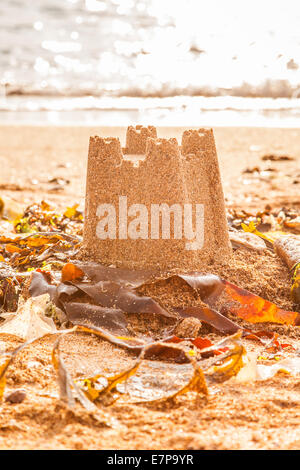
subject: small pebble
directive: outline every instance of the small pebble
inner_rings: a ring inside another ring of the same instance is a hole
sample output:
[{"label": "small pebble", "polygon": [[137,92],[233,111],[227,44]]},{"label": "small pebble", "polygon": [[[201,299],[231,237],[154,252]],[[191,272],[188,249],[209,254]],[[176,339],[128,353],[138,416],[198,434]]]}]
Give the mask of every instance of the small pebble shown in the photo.
[{"label": "small pebble", "polygon": [[264,252],[267,248],[267,247],[265,243],[261,238],[256,235],[252,233],[237,231],[230,231],[229,233],[229,237],[232,244],[233,248],[244,248],[252,250],[259,252]]},{"label": "small pebble", "polygon": [[11,393],[7,396],[6,397],[5,401],[10,403],[12,404],[16,404],[21,403],[25,400],[26,396],[26,392],[25,391],[20,389],[21,390],[17,390]]},{"label": "small pebble", "polygon": [[202,325],[201,321],[196,318],[191,317],[183,320],[180,323],[176,328],[174,332],[176,336],[177,336],[181,338],[194,338],[198,336],[199,336]]}]

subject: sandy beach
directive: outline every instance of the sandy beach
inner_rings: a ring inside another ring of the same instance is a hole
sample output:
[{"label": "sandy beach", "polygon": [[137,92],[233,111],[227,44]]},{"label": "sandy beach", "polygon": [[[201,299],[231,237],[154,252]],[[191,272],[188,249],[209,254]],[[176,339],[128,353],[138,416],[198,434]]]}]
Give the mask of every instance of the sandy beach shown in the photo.
[{"label": "sandy beach", "polygon": [[[62,205],[76,201],[83,203],[85,192],[85,184],[89,137],[93,135],[119,137],[124,146],[126,129],[118,127],[8,126],[2,125],[0,129],[0,189],[10,196],[27,204],[44,198]],[[299,207],[300,161],[300,134],[298,129],[253,128],[215,128],[214,131],[227,207],[246,207],[261,210],[267,203],[279,207],[286,205]],[[174,136],[180,141],[182,132],[187,128],[159,127],[157,136],[169,138]],[[294,160],[280,161],[276,163],[261,160],[263,156],[268,154],[285,155],[292,156]],[[59,186],[54,182],[48,182],[56,178],[66,179],[69,184]],[[256,177],[244,171],[258,168],[263,174]],[[274,171],[264,172],[271,167]]]},{"label": "sandy beach", "polygon": [[[98,466],[109,465],[108,453],[121,466],[124,449],[139,469],[159,462],[150,457],[166,451],[174,464],[184,463],[180,455],[193,452],[195,466],[202,463],[203,450],[300,450],[300,3],[293,0],[251,1],[113,0],[2,0],[0,14],[0,450],[97,450]],[[145,460],[139,450],[149,450]]]},{"label": "sandy beach", "polygon": [[[50,362],[53,339],[44,338],[18,356],[7,377],[7,390],[26,389],[27,397],[23,403],[12,405],[3,402],[0,409],[0,448],[29,449],[275,449],[298,449],[300,445],[299,420],[300,416],[299,379],[282,374],[259,384],[253,382],[242,384],[229,382],[213,387],[208,398],[189,401],[189,395],[182,396],[176,405],[167,407],[118,402],[108,407],[100,405],[97,417],[77,406],[73,411],[58,403],[55,375]],[[4,126],[0,126],[0,196],[8,196],[24,206],[44,199],[62,208],[79,203],[83,208],[89,135],[94,135],[119,137],[124,145],[126,129],[117,127],[105,128],[96,127]],[[244,128],[214,128],[224,190],[226,207],[247,210],[251,212],[263,211],[266,205],[276,208],[286,207],[300,209],[300,134],[298,129]],[[216,261],[215,272],[288,310],[295,308],[289,297],[290,279],[288,270],[274,254],[258,254],[237,250],[229,265],[222,264],[222,260]],[[134,356],[92,336],[78,334],[69,336],[63,341],[62,350],[66,364],[74,377],[100,370],[111,373],[119,371],[133,363]],[[279,326],[270,328],[279,334],[281,340],[291,343],[299,351],[299,327]],[[184,128],[158,128],[158,137],[180,137]],[[159,326],[147,316],[142,316],[141,322],[157,333]],[[258,353],[262,346],[248,341],[245,345],[247,351]],[[1,340],[13,348],[20,344],[15,338],[2,336]],[[272,155],[288,158],[272,162]],[[210,332],[209,337],[213,340],[221,338]]]}]

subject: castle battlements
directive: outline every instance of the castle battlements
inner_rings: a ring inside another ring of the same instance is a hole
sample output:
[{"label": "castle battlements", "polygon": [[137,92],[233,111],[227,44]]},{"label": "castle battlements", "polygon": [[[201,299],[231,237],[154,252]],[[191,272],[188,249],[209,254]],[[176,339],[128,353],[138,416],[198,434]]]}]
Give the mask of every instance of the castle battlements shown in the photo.
[{"label": "castle battlements", "polygon": [[126,153],[131,154],[141,154],[145,153],[147,140],[149,138],[157,138],[157,132],[155,126],[151,126],[145,127],[140,125],[134,126],[136,127],[130,126],[128,127],[126,137]]},{"label": "castle battlements", "polygon": [[100,262],[130,268],[142,268],[147,267],[162,270],[177,268],[182,270],[200,269],[213,262],[215,258],[224,258],[231,253],[225,212],[224,201],[214,137],[211,129],[188,130],[183,133],[180,146],[175,138],[168,139],[158,138],[155,127],[131,126],[127,130],[126,147],[122,149],[119,138],[103,138],[95,136],[90,138],[87,178],[85,226],[84,235],[84,249],[87,255]]}]

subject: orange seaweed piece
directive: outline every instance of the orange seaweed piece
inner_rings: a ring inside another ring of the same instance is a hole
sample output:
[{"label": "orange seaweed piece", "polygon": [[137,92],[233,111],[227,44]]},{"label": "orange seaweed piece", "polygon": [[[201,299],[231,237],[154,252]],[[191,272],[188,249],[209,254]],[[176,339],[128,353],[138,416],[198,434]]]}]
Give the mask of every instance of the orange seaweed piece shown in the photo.
[{"label": "orange seaweed piece", "polygon": [[12,244],[7,244],[5,248],[7,252],[12,254],[15,253],[20,253],[22,250],[22,248],[20,248]]},{"label": "orange seaweed piece", "polygon": [[[200,350],[207,348],[213,347],[214,345],[211,341],[211,340],[207,338],[197,337],[193,339],[194,338],[180,338],[176,336],[171,337],[163,340],[164,342],[179,343],[183,341],[189,341]],[[211,351],[211,353],[215,355],[219,355],[224,353],[228,351],[229,350],[228,346],[223,348],[217,348]]]},{"label": "orange seaweed piece", "polygon": [[[215,345],[207,338],[204,338],[198,337],[193,340],[191,340],[192,344],[194,344],[199,350],[204,349]],[[228,351],[230,349],[227,347],[223,347],[225,348],[217,348],[212,351],[214,355],[219,355],[224,353]]]},{"label": "orange seaweed piece", "polygon": [[68,263],[63,267],[61,277],[62,282],[78,280],[82,279],[84,276],[84,272],[77,266],[72,263]]},{"label": "orange seaweed piece", "polygon": [[226,306],[226,309],[246,321],[253,323],[257,323],[270,322],[289,325],[300,326],[300,314],[296,312],[282,310],[274,304],[244,289],[238,287],[232,284],[227,281],[223,281],[225,287],[225,291],[231,301],[236,302]]}]

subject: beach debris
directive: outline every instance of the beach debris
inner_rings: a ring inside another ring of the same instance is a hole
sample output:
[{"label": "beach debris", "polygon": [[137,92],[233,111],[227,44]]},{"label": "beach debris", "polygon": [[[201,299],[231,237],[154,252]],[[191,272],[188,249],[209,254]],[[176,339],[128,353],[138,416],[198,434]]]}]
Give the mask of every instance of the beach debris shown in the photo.
[{"label": "beach debris", "polygon": [[300,376],[300,357],[290,357],[283,360],[277,363],[268,366],[261,364],[257,364],[257,380],[266,380],[273,377],[278,373],[289,374],[295,376]]},{"label": "beach debris", "polygon": [[286,235],[279,238],[274,242],[274,246],[277,253],[283,260],[287,265],[290,270],[294,269],[296,265],[300,264],[300,236],[294,235]]},{"label": "beach debris", "polygon": [[22,205],[16,201],[12,199],[7,196],[2,195],[0,198],[0,219],[4,219],[10,221],[8,222],[13,222],[20,217],[24,210]]},{"label": "beach debris", "polygon": [[6,266],[0,263],[0,312],[4,312],[15,311],[17,308],[19,295],[21,290],[19,281],[15,278],[15,274],[13,270]]},{"label": "beach debris", "polygon": [[62,177],[52,177],[48,179],[48,183],[52,184],[54,186],[49,190],[52,191],[58,191],[64,189],[64,185],[65,186],[70,184],[70,180],[67,179]]},{"label": "beach debris", "polygon": [[[57,286],[49,283],[43,273],[33,272],[31,284],[29,291],[32,296],[40,295],[40,293],[48,292],[55,303],[71,317],[78,317],[81,309],[83,319],[85,311],[87,314],[85,322],[90,319],[90,326],[106,326],[108,329],[110,321],[113,329],[118,325],[124,324],[123,334],[126,334],[125,326],[121,312],[132,313],[148,313],[160,315],[170,318],[175,317],[171,313],[164,309],[155,301],[149,297],[139,295],[135,292],[135,288],[142,284],[144,279],[148,279],[147,275],[143,274],[139,281],[139,273],[134,281],[134,272],[126,271],[120,272],[116,269],[100,266],[100,272],[94,265],[88,266],[80,264],[78,274],[82,271],[87,275],[89,274],[95,279],[95,283],[73,280],[66,283],[61,283]],[[67,308],[67,304],[75,294],[80,298],[88,297],[91,303],[103,308],[98,310],[101,316],[97,317],[92,314],[92,310],[89,306],[83,305],[77,305],[73,302]],[[73,269],[68,263],[67,273],[76,272],[75,266]],[[66,276],[65,271],[62,271],[62,278]],[[96,324],[92,321],[94,317]],[[103,324],[100,324],[102,318]],[[97,281],[98,278],[103,280]]]},{"label": "beach debris", "polygon": [[[136,374],[137,370],[141,364],[144,356],[144,350],[140,355],[134,365],[124,371],[113,376],[108,377],[101,374],[98,374],[92,377],[85,378],[84,380],[76,382],[80,385],[88,399],[93,402],[102,398],[109,393],[114,392],[118,384],[120,384],[128,380],[132,376]],[[106,381],[106,385],[103,387],[101,387],[99,379],[103,379]],[[113,398],[116,399],[116,397]]]},{"label": "beach debris", "polygon": [[35,233],[30,233],[26,235],[17,235],[9,237],[4,236],[0,236],[0,254],[5,262],[18,271],[35,268],[44,268],[51,265],[62,268],[65,263],[70,259],[75,256],[78,251],[81,239],[75,235],[68,234],[61,232],[57,233],[53,232],[39,232]]},{"label": "beach debris", "polygon": [[293,283],[291,289],[291,295],[293,299],[296,303],[300,304],[300,264],[297,264],[294,269],[294,273],[292,279]]},{"label": "beach debris", "polygon": [[266,251],[267,247],[264,241],[252,232],[229,231],[229,236],[233,249],[244,248],[250,250],[255,250],[253,251],[261,252]]},{"label": "beach debris", "polygon": [[[176,275],[184,280],[193,288],[199,292],[201,299],[209,308],[207,311],[204,307],[188,307],[184,309],[177,309],[177,311],[186,316],[195,316],[201,320],[206,322],[212,324],[212,319],[217,320],[225,319],[226,323],[225,330],[230,328],[229,319],[224,315],[232,314],[249,322],[256,323],[272,322],[276,323],[298,325],[300,324],[300,314],[296,312],[291,312],[282,310],[272,303],[215,275],[209,274],[190,273],[189,275]],[[235,326],[235,330],[231,329],[231,333],[237,331],[238,327],[233,323],[231,327]],[[206,311],[207,315],[205,318],[201,310]],[[221,330],[222,326],[219,322],[217,329]],[[215,310],[217,306],[220,311]],[[216,327],[216,322],[212,326]]]},{"label": "beach debris", "polygon": [[67,208],[63,213],[64,217],[70,220],[74,220],[79,222],[83,222],[83,213],[77,208],[79,208],[79,204],[77,203],[72,206]]},{"label": "beach debris", "polygon": [[227,281],[223,281],[225,287],[224,292],[227,298],[231,300],[231,304],[224,303],[225,307],[221,308],[221,312],[225,308],[227,312],[234,314],[240,318],[252,323],[259,323],[272,322],[274,323],[300,326],[300,315],[298,312],[286,311],[281,309],[271,302],[264,299],[244,289],[238,287]]},{"label": "beach debris", "polygon": [[[138,358],[134,364],[127,369],[115,375],[111,376],[100,374],[82,379],[77,380],[76,383],[84,392],[87,398],[93,402],[100,401],[104,404],[110,404],[120,397],[120,393],[117,386],[128,381],[130,377],[134,376],[144,360],[150,354],[146,354],[149,350],[164,345],[160,342],[154,342],[143,347]],[[178,396],[188,392],[189,391],[194,391],[206,395],[208,394],[208,390],[204,374],[202,370],[193,357],[186,353],[184,353],[186,357],[186,362],[190,362],[193,366],[194,372],[188,383],[171,395],[165,396],[158,401],[172,401]],[[177,346],[171,346],[172,349],[177,350]],[[90,329],[88,332],[92,333],[94,329]],[[111,396],[108,402],[106,402],[110,394]],[[149,401],[153,403],[155,401],[151,400]]]},{"label": "beach debris", "polygon": [[[238,381],[263,380],[273,376],[278,372],[283,372],[295,375],[299,374],[299,357],[292,361],[291,358],[271,366],[265,366],[250,361],[241,343],[242,329],[233,335],[222,340],[215,344],[211,344],[203,338],[195,338],[192,342],[200,349],[201,359],[197,361],[192,349],[185,351],[174,344],[169,344],[163,341],[149,342],[136,338],[117,337],[100,328],[88,328],[84,326],[75,326],[74,328],[60,332],[56,332],[58,338],[54,345],[52,355],[52,361],[57,377],[60,393],[60,397],[68,406],[73,407],[77,399],[86,410],[94,412],[98,409],[94,404],[99,402],[104,405],[110,405],[126,393],[130,395],[130,379],[136,376],[138,370],[147,358],[152,358],[153,353],[165,348],[175,351],[177,356],[179,350],[185,357],[185,363],[190,363],[193,367],[193,373],[188,381],[171,394],[165,395],[153,400],[151,388],[147,393],[147,399],[141,403],[162,403],[166,401],[173,402],[179,396],[188,392],[193,392],[205,396],[209,393],[208,383],[219,383],[234,378]],[[129,348],[138,355],[137,360],[130,367],[119,373],[113,375],[101,374],[73,380],[62,359],[59,346],[62,339],[68,334],[73,334],[77,332],[82,333],[95,334],[105,340],[120,347]],[[0,400],[3,396],[5,387],[5,379],[8,368],[18,353],[38,339],[32,339],[10,352],[4,352],[0,358]],[[169,341],[182,342],[177,338],[169,338]],[[119,387],[126,382],[126,390]],[[164,360],[159,356],[159,360]]]},{"label": "beach debris", "polygon": [[[81,242],[82,216],[76,204],[65,210],[60,220],[54,217],[48,205],[40,206],[40,210],[45,212],[42,224],[34,219],[34,209],[27,222],[28,233],[0,237],[0,304],[5,311],[11,299],[17,299],[13,291],[21,292],[27,279],[31,279],[29,291],[33,304],[20,303],[16,314],[3,314],[4,322],[0,323],[0,333],[6,334],[5,328],[13,326],[12,322],[18,320],[13,330],[24,331],[22,339],[26,341],[21,348],[8,352],[3,348],[0,353],[0,398],[3,398],[6,372],[18,352],[42,336],[49,334],[59,335],[53,351],[53,364],[58,376],[61,397],[68,406],[74,406],[77,399],[87,410],[96,412],[95,403],[110,404],[121,397],[126,400],[126,394],[133,396],[138,386],[144,367],[150,369],[149,364],[155,359],[157,367],[152,369],[153,387],[155,380],[155,371],[164,371],[164,363],[180,375],[171,394],[167,387],[159,394],[158,401],[173,401],[183,393],[190,392],[206,396],[211,383],[218,383],[245,375],[252,363],[252,380],[262,380],[283,371],[292,375],[300,374],[298,361],[280,361],[283,355],[295,353],[295,347],[286,340],[281,340],[277,332],[264,330],[250,330],[232,320],[233,315],[248,322],[300,325],[299,313],[285,311],[270,302],[210,273],[158,274],[151,270],[135,270],[103,266],[97,263],[74,261]],[[95,335],[138,356],[133,365],[121,372],[112,374],[105,373],[74,380],[66,368],[59,348],[60,342],[66,334],[75,332]],[[247,225],[250,232],[243,234],[257,241],[262,234],[268,245],[275,246],[283,236],[282,229],[295,230],[285,223],[297,218],[293,211],[282,210],[273,216],[269,207],[259,218],[246,213],[239,214],[241,223]],[[165,307],[158,298],[142,293],[150,286],[162,281],[171,282],[173,278],[183,281],[193,290],[197,305],[182,304]],[[128,313],[157,315],[169,321],[167,330],[163,330],[159,342],[149,335],[141,338],[130,336]],[[241,343],[241,334],[244,339],[259,341],[263,346],[259,356],[251,362]],[[203,323],[223,334],[238,334],[218,342],[202,335]],[[145,377],[143,392],[145,401],[155,403],[153,392]],[[58,331],[56,326],[67,320],[76,326],[68,330]],[[39,295],[47,299],[41,310],[28,307],[40,302]],[[27,327],[32,318],[37,321],[31,333]],[[57,323],[55,312],[61,312],[63,317]],[[265,360],[278,362],[271,365],[260,364]],[[41,227],[47,227],[47,232],[35,232]],[[74,222],[73,226],[64,223],[67,219]],[[296,264],[292,273],[299,275]],[[280,256],[291,256],[285,246],[286,253]],[[182,376],[180,370],[188,371]]]},{"label": "beach debris", "polygon": [[[257,229],[257,225],[254,221],[250,221],[248,225],[244,223],[241,223],[241,226],[244,231],[244,232],[249,233],[256,235],[271,244],[273,244],[276,239],[276,234],[274,238],[274,232],[270,233],[271,232],[263,233]],[[282,236],[282,233],[277,233],[277,237]]]},{"label": "beach debris", "polygon": [[8,351],[0,352],[0,402],[2,401],[6,385],[6,374],[10,365],[11,365],[18,354],[21,351],[28,346],[33,343],[36,339],[32,340],[30,340],[24,343],[11,351]]},{"label": "beach debris", "polygon": [[278,354],[283,354],[286,350],[292,351],[296,351],[293,345],[289,343],[280,342],[279,333],[265,330],[259,330],[255,331],[248,329],[243,329],[243,337],[249,340],[255,340],[259,342],[264,345],[263,354],[268,353],[268,358],[270,359],[275,357],[274,355],[278,356]]},{"label": "beach debris", "polygon": [[264,381],[274,377],[280,373],[297,377],[300,375],[300,357],[292,357],[286,358],[274,364],[269,365],[259,364],[257,361],[257,357],[253,354],[249,355],[245,359],[245,363],[243,368],[241,368],[237,375],[232,379],[236,382],[243,382]]},{"label": "beach debris", "polygon": [[[88,296],[89,302],[113,310],[107,310],[107,314],[112,314],[105,317],[106,328],[108,319],[113,319],[114,315],[120,310],[126,313],[147,313],[160,315],[166,318],[176,319],[176,312],[183,318],[194,317],[204,321],[220,331],[227,333],[234,333],[240,328],[236,324],[216,311],[211,310],[207,305],[203,304],[199,307],[188,307],[184,309],[174,308],[174,312],[168,311],[150,297],[138,294],[136,289],[141,287],[153,277],[153,273],[144,271],[135,271],[108,267],[93,263],[92,265],[79,263],[78,266],[81,271],[92,280],[78,281],[73,280],[66,283],[61,283],[56,286],[50,283],[43,273],[34,272],[29,290],[31,296],[36,296],[48,292],[53,302],[67,313],[72,314],[72,309],[76,308],[75,302],[71,307],[66,305],[76,294],[77,300]],[[169,277],[179,277],[186,281],[193,289],[202,289],[203,295],[211,289],[214,291],[222,288],[218,276],[193,275],[173,276]],[[90,326],[105,326],[95,324],[91,323]]]},{"label": "beach debris", "polygon": [[265,161],[279,162],[280,161],[291,161],[295,160],[295,158],[291,156],[287,155],[268,154],[267,154],[261,157],[262,160]]},{"label": "beach debris", "polygon": [[[60,386],[60,396],[69,406],[73,406],[75,402],[73,394],[75,393],[78,399],[84,407],[90,411],[96,410],[91,402],[87,399],[72,380],[64,365],[63,361],[59,354],[59,344],[61,339],[66,333],[69,334],[75,330],[70,328],[68,331],[58,332],[54,332],[54,334],[58,334],[59,336],[53,347],[52,354],[52,364],[57,373],[59,388]],[[2,401],[5,390],[6,382],[6,375],[9,368],[19,353],[30,345],[37,341],[40,337],[34,337],[11,351],[6,351],[0,355],[0,402]],[[74,388],[75,392],[72,392]]]},{"label": "beach debris", "polygon": [[21,184],[13,183],[0,183],[0,191],[21,191],[25,189],[24,186],[19,185]]},{"label": "beach debris", "polygon": [[[226,349],[226,353],[219,357],[217,361],[217,365],[209,364],[205,371],[191,354],[185,353],[189,363],[193,366],[193,374],[186,384],[173,393],[154,400],[146,400],[142,403],[158,403],[167,401],[172,402],[179,396],[189,392],[194,392],[206,396],[209,392],[206,377],[212,382],[221,382],[229,379],[237,374],[244,364],[243,359],[245,351],[240,342],[241,335],[241,331],[236,334],[222,341],[216,345],[217,350],[219,345],[229,345]],[[103,398],[109,393],[114,392],[113,400],[118,399],[120,393],[117,386],[135,375],[139,367],[141,366],[147,350],[152,345],[148,345],[144,349],[137,360],[131,367],[120,373],[111,377],[100,374],[90,377],[78,380],[77,383],[84,391],[87,397],[92,401],[96,401],[101,400],[103,404]],[[213,351],[215,347],[206,347],[205,352]]]},{"label": "beach debris", "polygon": [[300,232],[300,216],[297,216],[293,218],[285,218],[284,222],[283,223],[285,227],[292,229],[298,232]]},{"label": "beach debris", "polygon": [[[216,382],[222,382],[237,375],[244,365],[244,356],[246,355],[246,351],[240,342],[241,335],[241,331],[231,337],[230,340],[232,342],[233,348],[227,352],[222,356],[222,360],[221,364],[211,366],[206,372],[211,375]],[[228,342],[226,339],[225,343],[228,344]],[[224,344],[224,341],[223,342],[220,344]]]},{"label": "beach debris", "polygon": [[[201,337],[199,336],[192,338],[194,337],[188,337],[180,338],[176,336],[172,336],[172,337],[164,339],[164,342],[180,343],[184,341],[192,344],[197,347],[196,348],[200,350],[201,354],[201,356],[205,357],[208,355],[210,356],[223,354],[223,353],[228,351],[228,347],[217,348],[217,347],[213,348],[214,345],[210,339]],[[210,347],[209,351],[206,349]],[[204,348],[206,350],[203,352]]]},{"label": "beach debris", "polygon": [[162,402],[166,401],[170,402],[175,400],[179,396],[180,396],[189,392],[196,392],[198,396],[200,394],[207,396],[209,393],[206,380],[204,373],[202,369],[199,365],[196,360],[191,359],[191,363],[193,366],[193,374],[191,378],[187,384],[174,393],[165,397],[161,398],[158,400],[153,400],[152,403]]},{"label": "beach debris", "polygon": [[202,324],[200,320],[194,317],[189,317],[181,320],[176,326],[174,331],[174,335],[180,338],[198,337],[202,328]]},{"label": "beach debris", "polygon": [[241,223],[244,222],[256,221],[257,217],[249,212],[242,209],[239,210],[234,208],[232,208],[227,211],[228,213],[227,219],[228,221],[229,228],[233,229],[233,230],[237,229],[241,229]]},{"label": "beach debris", "polygon": [[275,333],[271,341],[266,345],[263,354],[265,351],[269,354],[268,359],[274,358],[278,358],[278,356],[283,354],[286,350],[292,351],[296,351],[292,344],[280,342],[278,338],[279,334]]},{"label": "beach debris", "polygon": [[253,167],[250,168],[248,167],[245,169],[244,169],[242,173],[245,174],[259,173],[262,170],[257,166]]},{"label": "beach debris", "polygon": [[21,403],[25,400],[27,395],[25,390],[19,389],[12,392],[5,397],[5,401],[10,403],[13,404],[17,404]]},{"label": "beach debris", "polygon": [[[46,312],[50,305],[50,298],[48,293],[38,297],[28,299],[25,303],[20,298],[18,309],[16,313],[5,313],[5,321],[0,326],[0,333],[4,333],[14,335],[26,341],[27,341],[41,337],[49,333],[57,331],[55,325],[52,319],[46,316]],[[3,317],[4,314],[0,315]]]},{"label": "beach debris", "polygon": [[[71,303],[73,294],[78,291],[81,296],[87,296],[91,299],[95,294],[98,299],[89,301],[94,304],[103,307],[96,289],[92,289],[88,279],[82,283],[82,288],[89,289],[89,293],[80,291],[66,284],[83,280],[81,272],[77,264],[75,268],[72,262],[80,247],[81,237],[61,232],[37,232],[7,237],[0,237],[0,278],[3,271],[3,280],[0,286],[0,300],[5,310],[12,310],[16,308],[8,308],[8,301],[10,297],[16,301],[27,274],[24,270],[40,269],[44,272],[52,272],[51,276],[57,277],[59,270],[63,270],[63,291],[60,296],[68,293],[67,297],[71,296],[67,301]],[[127,291],[127,299],[129,295],[129,289],[132,302],[135,303],[135,289],[144,283],[149,281],[154,274],[153,271],[145,271],[140,283],[138,278],[132,287],[126,285],[127,279],[123,279],[123,288],[119,291],[111,281],[107,295],[111,295],[114,288],[118,291],[118,295]],[[84,318],[96,317],[85,299],[81,308],[75,303],[79,303],[77,298],[69,308],[69,315],[73,317],[74,322],[84,322]],[[232,325],[229,319],[225,320],[222,314],[205,311],[206,307],[197,310],[192,306],[193,316],[201,321],[202,316],[207,317],[210,312],[212,321],[220,320],[227,323],[227,327],[222,327],[220,331],[230,333],[237,330],[237,326]],[[252,232],[264,238],[271,246],[276,238],[283,235],[278,230],[275,237],[273,231],[270,236],[268,232],[262,233],[257,230],[257,225],[252,220],[246,228],[250,234]],[[88,267],[86,262],[85,269],[87,278],[98,278],[101,287],[103,271],[99,272],[99,264],[93,267],[90,262]],[[76,204],[72,207],[67,208],[63,216],[69,219],[81,217]],[[116,295],[116,290],[109,305],[109,299],[106,299],[106,307],[126,311],[125,306],[115,308],[113,301]],[[40,206],[41,211],[51,212],[48,204],[43,202]],[[129,285],[138,274],[132,270]],[[189,311],[180,312],[183,318],[190,316]],[[235,215],[243,218],[249,217],[249,213],[237,214]],[[285,220],[281,211],[278,217],[281,221]],[[105,278],[104,292],[110,278]],[[100,314],[107,315],[104,311],[96,309]],[[288,212],[288,217],[296,218],[293,212],[290,217]],[[44,284],[44,289],[41,293],[48,292]],[[120,312],[110,312],[120,316]],[[220,323],[215,324],[216,328],[220,327]],[[120,322],[120,318],[117,318],[117,326]],[[30,227],[35,222],[32,218]],[[116,283],[121,281],[116,276]],[[55,284],[50,288],[55,291]],[[95,326],[102,326],[98,321]],[[76,269],[73,274],[70,269]],[[162,311],[159,305],[157,310]],[[269,212],[271,208],[265,208]],[[64,309],[61,304],[59,308]],[[234,232],[239,234],[244,232]],[[138,301],[141,302],[140,295]]]},{"label": "beach debris", "polygon": [[[206,395],[208,391],[203,370],[196,360],[191,350],[185,351],[175,344],[169,344],[162,341],[147,341],[135,338],[118,337],[100,328],[88,328],[84,326],[76,326],[70,329],[54,333],[58,335],[52,351],[52,362],[57,375],[60,392],[60,398],[70,406],[74,406],[76,398],[87,409],[92,411],[95,409],[92,402],[100,399],[105,405],[107,396],[118,392],[117,386],[126,381],[135,374],[144,360],[152,358],[154,354],[161,360],[167,359],[161,356],[161,351],[173,351],[171,359],[173,360],[181,354],[185,359],[180,363],[192,363],[194,370],[193,376],[187,384],[170,396],[164,397],[164,399],[171,400],[184,393],[192,391]],[[60,353],[60,342],[65,336],[77,332],[82,333],[95,334],[105,340],[117,346],[127,348],[139,355],[133,366],[118,374],[108,377],[99,374],[95,376],[74,381],[67,370]],[[229,379],[239,371],[240,356],[245,353],[240,343],[241,331],[236,334],[222,340],[218,343],[201,349],[208,358],[207,353],[218,351],[217,365],[213,367],[214,363],[210,363],[207,367],[207,373],[210,381],[221,381]],[[34,343],[39,338],[33,338],[11,352],[4,352],[0,358],[0,400],[3,396],[5,387],[5,379],[8,368],[21,350]],[[101,377],[107,381],[105,386],[98,382]]]},{"label": "beach debris", "polygon": [[97,327],[87,327],[84,325],[76,325],[75,330],[81,332],[92,333],[101,338],[102,340],[107,341],[121,348],[126,349],[134,353],[139,354],[145,349],[144,354],[144,359],[158,359],[168,361],[168,360],[180,363],[188,362],[183,350],[169,343],[167,338],[161,341],[155,341],[150,337],[148,336],[142,339],[134,337],[118,336],[112,334],[107,330]]},{"label": "beach debris", "polygon": [[[6,383],[6,379],[5,374],[10,363],[10,358],[6,358],[8,357],[5,355],[4,356],[4,361],[1,361],[0,366],[0,403],[2,400],[5,389]],[[1,354],[1,359],[3,359],[3,357]]]},{"label": "beach debris", "polygon": [[79,267],[72,263],[68,263],[63,266],[61,276],[61,281],[63,282],[81,280],[83,279],[85,275],[84,272]]},{"label": "beach debris", "polygon": [[292,273],[292,280],[293,282],[291,290],[291,294],[293,299],[296,303],[300,303],[300,236],[294,235],[287,235],[276,240],[274,244],[277,253],[283,260],[285,262]]},{"label": "beach debris", "polygon": [[285,234],[292,233],[298,233],[300,230],[300,218],[299,213],[295,210],[292,209],[288,210],[284,208],[283,207],[280,211],[275,213],[273,217],[273,219],[278,228],[287,233]]},{"label": "beach debris", "polygon": [[238,331],[239,327],[236,323],[212,308],[208,307],[208,305],[202,304],[200,307],[196,306],[187,307],[183,308],[173,308],[178,313],[180,317],[185,318],[189,318],[194,317],[203,322],[209,325],[218,331],[225,334],[231,334]]},{"label": "beach debris", "polygon": [[59,348],[60,342],[62,338],[65,334],[58,337],[54,345],[52,352],[52,363],[55,370],[57,374],[57,381],[59,386],[60,398],[65,403],[70,407],[74,407],[75,403],[75,398],[77,398],[84,408],[90,411],[94,411],[95,408],[92,402],[86,398],[83,392],[78,388],[76,383],[74,382],[66,368],[63,360],[61,357]]},{"label": "beach debris", "polygon": [[83,213],[78,209],[79,205],[77,203],[72,207],[68,208],[62,213],[57,212],[47,201],[42,201],[38,205],[38,203],[28,206],[19,218],[14,223],[16,232],[19,233],[42,232],[62,232],[74,235],[82,235],[83,219]]},{"label": "beach debris", "polygon": [[106,308],[105,315],[97,318],[97,325],[90,314],[89,325],[103,327],[104,323],[98,324],[105,321],[105,327],[109,329],[109,321],[113,321],[112,328],[118,326],[125,329],[124,316],[120,324],[120,313],[147,313],[159,315],[171,319],[176,319],[176,314],[183,318],[194,317],[208,324],[222,333],[231,334],[239,330],[239,326],[226,316],[231,314],[249,322],[256,323],[272,322],[281,324],[300,325],[300,313],[283,310],[272,303],[215,275],[194,272],[187,274],[176,274],[166,277],[167,280],[178,278],[187,283],[200,297],[202,302],[199,306],[173,307],[167,310],[151,297],[139,294],[138,290],[150,282],[155,285],[156,280],[161,280],[161,276],[156,279],[151,272],[114,268],[96,264],[77,263],[78,270],[68,266],[67,271],[73,274],[77,272],[81,279],[84,272],[85,280],[61,282],[57,285],[51,284],[43,273],[36,272],[32,274],[32,281],[29,289],[30,295],[35,296],[48,292],[53,302],[68,315],[72,315],[72,310],[76,309],[75,316],[82,310],[92,314],[92,308],[81,305],[76,306],[75,297],[77,302],[81,299],[88,299],[88,303]]},{"label": "beach debris", "polygon": [[262,235],[266,236],[274,240],[283,235],[300,231],[299,230],[299,213],[294,209],[281,208],[272,210],[272,206],[266,205],[264,210],[254,213],[250,213],[246,211],[233,209],[228,210],[228,223],[232,231],[240,230],[242,228],[245,232],[254,233],[263,238]]},{"label": "beach debris", "polygon": [[[245,232],[254,234],[268,242],[275,250],[278,255],[286,264],[292,273],[292,281],[291,294],[292,298],[296,303],[300,303],[300,236],[284,232],[280,230],[274,231],[269,231],[265,233],[260,232],[257,228],[257,224],[252,220],[249,224],[241,223],[241,226]],[[278,215],[278,220],[284,227],[288,227],[297,230],[299,217],[291,217],[287,218],[284,212],[280,211]],[[297,221],[293,224],[293,220]]]},{"label": "beach debris", "polygon": [[87,303],[71,302],[65,304],[66,317],[71,323],[75,325],[77,324],[89,326],[96,326],[105,328],[115,334],[128,334],[127,325],[127,321],[123,311],[120,309],[109,308],[96,305],[91,305]]},{"label": "beach debris", "polygon": [[299,212],[294,209],[290,209],[282,208],[281,210],[274,215],[277,225],[281,230],[286,232],[286,234],[292,233],[296,233],[297,234],[300,230],[300,219]]},{"label": "beach debris", "polygon": [[[162,342],[148,342],[134,338],[119,338],[104,330],[97,328],[89,328],[82,326],[76,326],[73,328],[59,332],[55,332],[58,336],[53,348],[52,355],[52,363],[57,375],[58,382],[60,393],[60,399],[64,401],[68,406],[73,407],[76,399],[89,411],[96,411],[95,405],[86,396],[84,392],[78,385],[78,381],[74,381],[67,370],[63,360],[61,356],[59,346],[61,341],[67,334],[71,334],[77,332],[84,332],[90,334],[95,334],[105,340],[120,347],[127,348],[138,354],[139,357],[134,367],[111,378],[105,391],[102,395],[108,394],[120,383],[126,380],[135,373],[140,363],[144,359],[149,358],[161,351],[169,351],[173,350],[172,359],[180,354],[186,357],[184,362],[190,362],[190,358],[185,352],[174,345],[166,344]],[[4,393],[6,381],[6,374],[9,367],[19,352],[23,349],[34,343],[38,339],[36,338],[26,342],[11,352],[4,352],[0,358],[0,401]],[[93,385],[92,379],[89,386],[90,388],[88,395],[92,397],[91,392]]]}]

